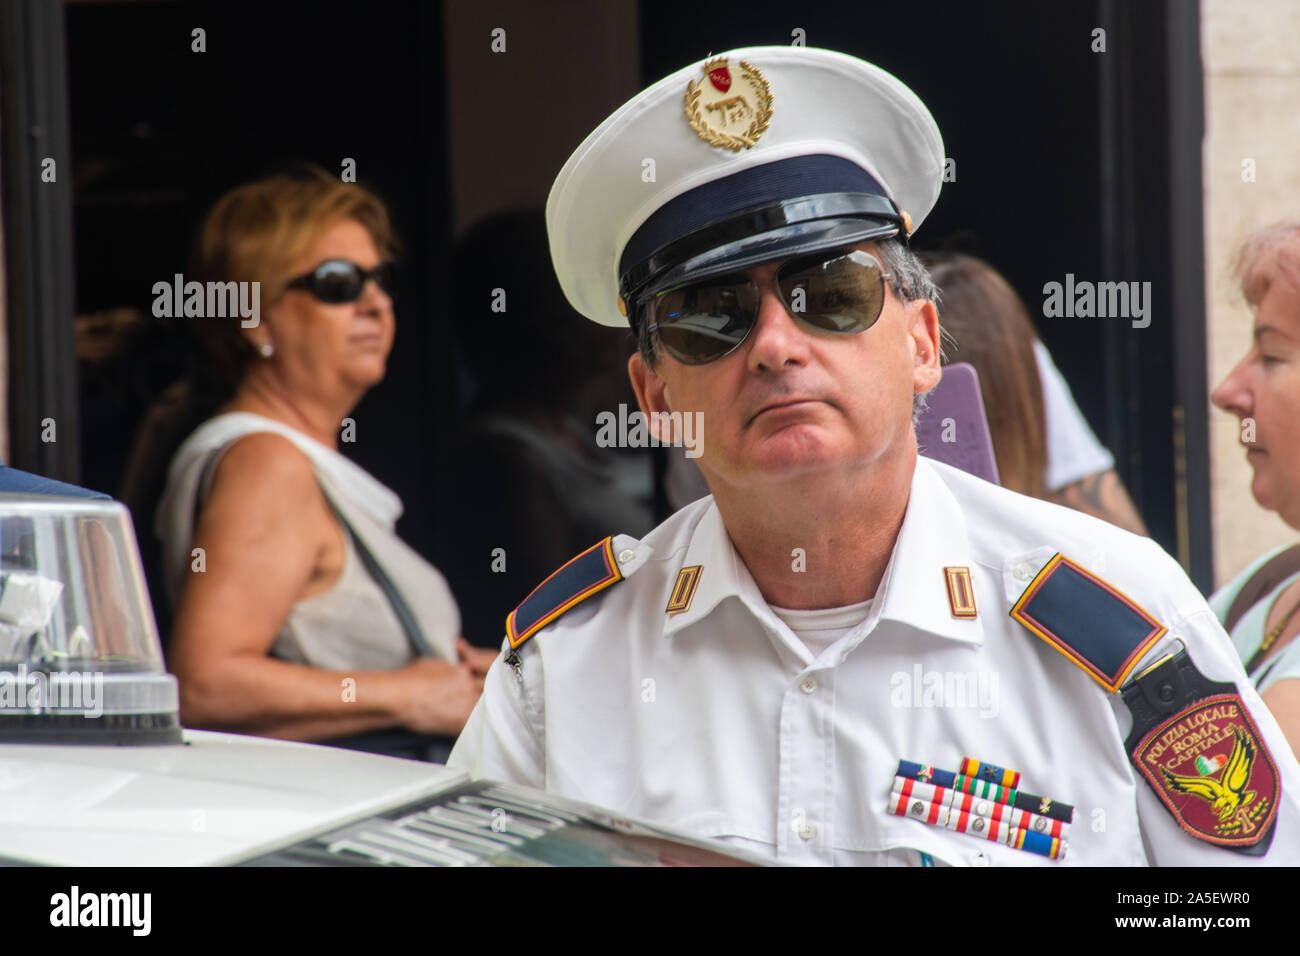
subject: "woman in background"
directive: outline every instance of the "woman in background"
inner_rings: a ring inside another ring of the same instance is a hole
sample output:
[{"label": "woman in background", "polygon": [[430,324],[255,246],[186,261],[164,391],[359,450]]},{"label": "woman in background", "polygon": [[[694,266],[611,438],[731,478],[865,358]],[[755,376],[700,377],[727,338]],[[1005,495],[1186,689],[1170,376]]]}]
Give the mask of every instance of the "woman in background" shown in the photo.
[{"label": "woman in background", "polygon": [[189,726],[326,742],[436,760],[444,759],[478,697],[494,653],[473,649],[460,637],[458,608],[442,576],[394,534],[402,503],[392,492],[336,450],[342,421],[370,387],[381,381],[395,332],[387,271],[395,244],[384,205],[373,193],[313,168],[240,186],[217,202],[201,228],[193,277],[205,282],[259,283],[260,315],[245,328],[239,318],[193,318],[207,352],[200,394],[225,396],[217,411],[175,453],[157,518],[167,591],[176,610],[167,661],[180,682],[182,721]]},{"label": "woman in background", "polygon": [[957,347],[945,349],[945,362],[970,362],[979,378],[1001,484],[1008,489],[1068,506],[1144,536],[1148,532],[1114,468],[1114,459],[1093,434],[1036,331],[1018,294],[996,270],[982,260],[961,253],[921,253],[921,257],[941,293],[940,322]]},{"label": "woman in background", "polygon": [[[1255,312],[1251,348],[1212,393],[1213,404],[1242,420],[1241,442],[1254,473],[1250,491],[1260,505],[1275,512],[1292,528],[1300,529],[1300,223],[1286,223],[1261,231],[1247,240],[1237,261],[1237,273],[1245,299]],[[1300,544],[1267,552],[1211,597],[1210,603],[1229,633],[1260,695],[1280,724],[1294,751],[1300,754],[1300,624]]]}]

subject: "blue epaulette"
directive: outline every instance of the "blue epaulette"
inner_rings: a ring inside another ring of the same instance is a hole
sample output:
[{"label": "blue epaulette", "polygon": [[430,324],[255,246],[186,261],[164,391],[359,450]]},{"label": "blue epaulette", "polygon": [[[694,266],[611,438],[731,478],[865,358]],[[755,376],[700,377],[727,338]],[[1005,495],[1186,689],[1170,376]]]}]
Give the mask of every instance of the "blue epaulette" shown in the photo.
[{"label": "blue epaulette", "polygon": [[1058,552],[1040,571],[1012,607],[1010,615],[1085,671],[1110,692],[1117,692],[1138,662],[1166,632],[1166,628],[1132,600],[1109,584]]},{"label": "blue epaulette", "polygon": [[612,551],[612,537],[607,537],[578,555],[554,572],[525,598],[523,602],[508,615],[506,623],[507,636],[512,649],[517,649],[537,632],[586,599],[623,579]]}]

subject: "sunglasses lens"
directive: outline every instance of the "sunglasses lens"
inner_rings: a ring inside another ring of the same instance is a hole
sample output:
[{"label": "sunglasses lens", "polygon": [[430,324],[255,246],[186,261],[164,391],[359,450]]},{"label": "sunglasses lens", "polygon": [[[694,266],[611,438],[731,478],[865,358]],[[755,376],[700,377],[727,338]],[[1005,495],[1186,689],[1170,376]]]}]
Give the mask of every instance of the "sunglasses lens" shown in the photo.
[{"label": "sunglasses lens", "polygon": [[686,364],[702,364],[716,360],[731,351],[742,342],[754,324],[757,308],[757,295],[753,284],[744,276],[729,276],[704,281],[664,292],[651,301],[651,311],[661,342],[673,357]]},{"label": "sunglasses lens", "polygon": [[347,303],[355,301],[359,298],[364,284],[364,279],[361,270],[355,263],[339,260],[332,260],[321,264],[314,273],[313,293],[323,302],[333,304]]},{"label": "sunglasses lens", "polygon": [[831,259],[814,258],[795,261],[783,266],[778,276],[778,285],[782,297],[791,313],[812,327],[834,333],[854,333],[863,331],[873,325],[880,315],[885,297],[883,275],[879,263],[867,253],[855,250]]}]

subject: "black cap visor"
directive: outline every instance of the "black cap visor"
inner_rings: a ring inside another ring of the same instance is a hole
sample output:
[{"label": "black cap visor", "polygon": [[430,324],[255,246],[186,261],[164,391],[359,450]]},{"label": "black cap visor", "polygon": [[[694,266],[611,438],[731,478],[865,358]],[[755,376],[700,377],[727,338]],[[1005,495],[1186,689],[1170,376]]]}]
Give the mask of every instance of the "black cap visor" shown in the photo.
[{"label": "black cap visor", "polygon": [[[774,226],[761,221],[763,211],[755,211],[706,228],[660,251],[641,265],[641,283],[631,284],[632,275],[625,276],[621,286],[632,328],[638,327],[640,306],[655,294],[680,285],[749,268],[764,263],[899,235],[903,229],[898,217],[890,208],[886,214],[863,215],[864,210],[853,210],[857,215],[833,215],[828,218],[804,218]],[[858,197],[843,196],[815,197],[780,204],[784,207],[804,206],[784,212],[830,211],[823,207],[846,205]],[[769,227],[759,232],[752,227],[761,224]],[[860,197],[878,201],[878,197]]]}]

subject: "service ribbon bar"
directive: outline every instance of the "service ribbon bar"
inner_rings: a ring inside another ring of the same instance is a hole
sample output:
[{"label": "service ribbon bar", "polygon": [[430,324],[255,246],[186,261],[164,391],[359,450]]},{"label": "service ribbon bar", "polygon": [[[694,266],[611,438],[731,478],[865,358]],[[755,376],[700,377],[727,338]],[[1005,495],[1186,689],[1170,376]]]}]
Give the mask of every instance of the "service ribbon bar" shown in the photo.
[{"label": "service ribbon bar", "polygon": [[1058,860],[1066,855],[1073,806],[1014,789],[1020,778],[1018,773],[995,767],[985,770],[986,765],[964,757],[962,770],[974,770],[974,774],[957,773],[901,759],[889,799],[888,812]]},{"label": "service ribbon bar", "polygon": [[1066,823],[1072,822],[1074,806],[1038,796],[1024,791],[1018,791],[1013,801],[1013,805],[1020,809]]},{"label": "service ribbon bar", "polygon": [[954,783],[956,774],[930,766],[904,760],[900,760],[896,775],[927,783],[932,783],[951,788]]},{"label": "service ribbon bar", "polygon": [[958,773],[964,776],[986,780],[1013,789],[1019,786],[1021,775],[1018,771],[1014,771],[981,762],[969,757],[963,757],[959,767]]},{"label": "service ribbon bar", "polygon": [[1012,788],[993,783],[985,779],[957,774],[952,785],[953,789],[957,789],[966,794],[994,800],[1001,803],[1014,804],[1018,792]]}]

